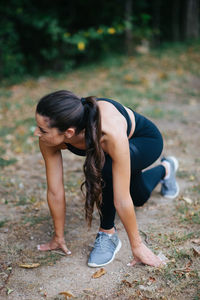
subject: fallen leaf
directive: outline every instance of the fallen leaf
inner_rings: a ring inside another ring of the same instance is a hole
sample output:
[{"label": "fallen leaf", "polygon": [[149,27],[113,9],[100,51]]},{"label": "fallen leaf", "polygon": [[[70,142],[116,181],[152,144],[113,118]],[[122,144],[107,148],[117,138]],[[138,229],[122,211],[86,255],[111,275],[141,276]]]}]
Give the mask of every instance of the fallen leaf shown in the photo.
[{"label": "fallen leaf", "polygon": [[9,288],[7,288],[7,295],[11,294],[14,290],[13,290]]},{"label": "fallen leaf", "polygon": [[162,79],[167,79],[168,77],[167,73],[163,72],[160,72],[158,75],[159,78]]},{"label": "fallen leaf", "polygon": [[198,239],[193,239],[190,241],[196,244],[200,244],[200,238],[196,238]]},{"label": "fallen leaf", "polygon": [[129,281],[125,280],[120,281],[126,286],[128,287],[132,287],[132,285]]},{"label": "fallen leaf", "polygon": [[150,281],[155,282],[157,280],[155,278],[150,276],[149,279]]},{"label": "fallen leaf", "polygon": [[100,269],[93,274],[92,277],[93,278],[98,278],[102,276],[106,273],[106,270],[103,268]]},{"label": "fallen leaf", "polygon": [[200,247],[194,247],[192,248],[193,250],[194,256],[200,256]]},{"label": "fallen leaf", "polygon": [[136,290],[136,292],[137,296],[141,296],[142,294],[140,290]]},{"label": "fallen leaf", "polygon": [[19,267],[24,268],[31,269],[32,268],[36,268],[40,266],[40,264],[38,263],[32,263],[28,264],[20,264]]},{"label": "fallen leaf", "polygon": [[68,296],[70,298],[74,298],[74,296],[71,292],[67,291],[63,291],[65,292],[60,292],[59,295],[64,295],[66,300],[67,298],[68,300]]},{"label": "fallen leaf", "polygon": [[187,197],[182,197],[181,200],[184,200],[186,203],[191,204],[192,204],[193,201],[191,199]]},{"label": "fallen leaf", "polygon": [[149,286],[153,284],[154,281],[155,283],[156,279],[155,278],[150,276],[148,281],[147,282],[148,287]]}]

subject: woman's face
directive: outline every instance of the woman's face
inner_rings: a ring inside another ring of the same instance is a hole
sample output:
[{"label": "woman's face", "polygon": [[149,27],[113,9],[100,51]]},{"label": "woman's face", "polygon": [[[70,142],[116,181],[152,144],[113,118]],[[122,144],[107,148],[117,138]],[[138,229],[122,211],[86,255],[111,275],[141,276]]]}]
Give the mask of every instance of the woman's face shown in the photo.
[{"label": "woman's face", "polygon": [[54,146],[62,144],[65,140],[65,134],[60,132],[57,128],[50,128],[49,125],[48,127],[49,119],[48,117],[41,116],[41,115],[36,113],[36,120],[37,126],[34,132],[34,135],[39,137],[39,139],[49,146]]}]

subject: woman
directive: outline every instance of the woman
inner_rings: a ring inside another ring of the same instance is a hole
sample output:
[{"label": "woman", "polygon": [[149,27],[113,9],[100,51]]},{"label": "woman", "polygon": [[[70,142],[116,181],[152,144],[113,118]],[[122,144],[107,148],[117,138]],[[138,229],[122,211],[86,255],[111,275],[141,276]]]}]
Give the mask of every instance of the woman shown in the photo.
[{"label": "woman", "polygon": [[91,226],[93,209],[95,203],[100,214],[100,227],[92,250],[89,257],[88,266],[97,267],[110,263],[121,246],[114,223],[116,210],[127,232],[134,259],[128,264],[132,266],[138,262],[153,266],[158,266],[163,263],[153,252],[144,245],[138,231],[134,206],[141,206],[147,201],[156,185],[162,180],[161,194],[172,199],[178,195],[179,189],[175,179],[175,175],[178,165],[177,160],[173,157],[163,158],[160,165],[145,171],[141,171],[149,166],[160,156],[163,146],[162,136],[156,126],[150,121],[139,114],[111,99],[90,97],[81,98],[68,91],[63,90],[52,93],[43,97],[39,102],[36,109],[36,117],[37,127],[34,134],[39,137],[40,149],[45,161],[47,181],[47,200],[54,223],[55,235],[49,243],[37,246],[39,250],[44,251],[60,248],[67,254],[71,254],[66,245],[64,237],[65,211],[65,197],[63,181],[63,170],[61,150],[67,149],[78,155],[87,155],[83,168],[85,176],[86,199],[85,206],[86,218]]}]

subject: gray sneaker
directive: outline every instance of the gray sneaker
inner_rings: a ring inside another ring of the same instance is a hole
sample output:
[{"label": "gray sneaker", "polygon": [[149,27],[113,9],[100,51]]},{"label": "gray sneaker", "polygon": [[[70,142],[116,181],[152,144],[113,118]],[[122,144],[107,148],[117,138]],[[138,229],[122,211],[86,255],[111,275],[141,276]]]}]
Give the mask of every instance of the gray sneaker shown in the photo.
[{"label": "gray sneaker", "polygon": [[164,197],[173,199],[174,198],[178,196],[179,192],[179,186],[177,182],[176,181],[176,172],[178,168],[178,161],[175,157],[171,156],[167,157],[163,157],[161,160],[162,162],[167,161],[170,165],[170,173],[168,178],[161,181],[162,184],[161,189],[161,193]]},{"label": "gray sneaker", "polygon": [[109,235],[109,234],[103,232],[99,232],[96,237],[93,250],[91,251],[88,262],[88,266],[91,267],[98,267],[103,266],[112,262],[114,258],[116,253],[120,250],[121,246],[121,242],[116,232],[110,236]]}]

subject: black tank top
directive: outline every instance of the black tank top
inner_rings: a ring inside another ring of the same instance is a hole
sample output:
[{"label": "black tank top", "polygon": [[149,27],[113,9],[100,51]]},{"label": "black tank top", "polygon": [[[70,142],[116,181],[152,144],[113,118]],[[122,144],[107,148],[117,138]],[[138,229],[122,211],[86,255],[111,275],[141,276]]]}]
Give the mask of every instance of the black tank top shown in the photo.
[{"label": "black tank top", "polygon": [[[125,118],[127,122],[127,136],[129,136],[131,129],[132,124],[129,115],[126,110],[123,106],[123,105],[116,101],[111,99],[105,98],[98,98],[95,100],[100,101],[106,101],[114,105],[117,109]],[[85,156],[86,154],[86,150],[81,149],[77,148],[72,145],[68,143],[66,143],[68,150],[77,155],[81,156]]]}]

